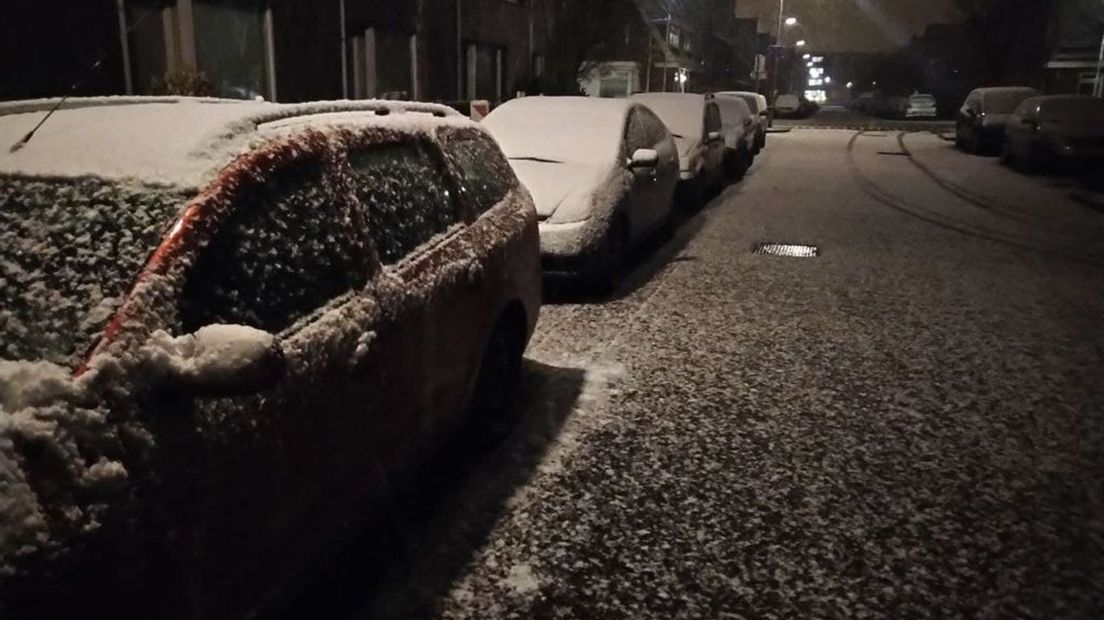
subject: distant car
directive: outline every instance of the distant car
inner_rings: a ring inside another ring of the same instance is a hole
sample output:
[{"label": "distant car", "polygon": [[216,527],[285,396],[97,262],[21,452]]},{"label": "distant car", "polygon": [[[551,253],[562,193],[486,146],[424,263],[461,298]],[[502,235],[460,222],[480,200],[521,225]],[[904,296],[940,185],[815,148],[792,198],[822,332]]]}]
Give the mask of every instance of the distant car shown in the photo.
[{"label": "distant car", "polygon": [[[414,466],[466,419],[493,434],[512,416],[523,351],[537,321],[541,298],[537,214],[494,141],[482,128],[440,105],[388,102],[297,104],[158,98],[70,99],[21,149],[7,150],[41,119],[52,101],[0,105],[0,280],[0,359],[0,462],[3,466],[0,609],[36,617],[244,617],[269,595],[280,592],[339,545],[359,516],[376,511],[392,477]],[[6,423],[17,412],[26,423]]]},{"label": "distant car", "polygon": [[765,96],[756,92],[744,91],[725,91],[716,93],[719,96],[734,96],[742,98],[748,106],[753,116],[753,123],[756,134],[756,142],[754,150],[756,154],[765,147],[767,130],[772,126],[772,119],[769,105]]},{"label": "distant car", "polygon": [[503,104],[482,121],[501,146],[516,174],[533,195],[540,221],[542,263],[546,273],[574,275],[607,290],[615,285],[628,251],[661,228],[668,221],[679,176],[679,152],[665,124],[647,106],[633,100],[583,97],[522,97]]},{"label": "distant car", "polygon": [[723,184],[724,178],[723,162],[725,145],[719,108],[715,100],[700,94],[678,93],[639,93],[630,98],[647,106],[659,117],[670,130],[678,148],[680,165],[679,191],[685,202],[695,206],[702,206],[711,194]]},{"label": "distant car", "polygon": [[720,110],[725,147],[724,163],[726,174],[733,178],[741,178],[752,164],[757,142],[757,136],[754,126],[753,116],[746,102],[739,97],[717,96],[715,100]]},{"label": "distant car", "polygon": [[927,94],[915,93],[905,99],[903,115],[905,119],[934,119],[938,117],[937,105],[934,96]]},{"label": "distant car", "polygon": [[774,107],[774,112],[776,117],[784,118],[797,116],[800,112],[802,107],[800,98],[796,95],[792,94],[782,94],[777,96]]},{"label": "distant car", "polygon": [[1104,162],[1104,99],[1083,95],[1056,95],[1035,97],[1024,100],[1008,119],[1002,161],[1028,172],[1039,172],[1050,168],[1060,161],[1074,162],[1097,166]]},{"label": "distant car", "polygon": [[1023,100],[1039,95],[1035,89],[1027,87],[997,87],[975,89],[966,98],[956,116],[956,145],[966,151],[976,153],[984,153],[992,151],[1000,151],[1003,147],[1006,126],[1010,116]]}]

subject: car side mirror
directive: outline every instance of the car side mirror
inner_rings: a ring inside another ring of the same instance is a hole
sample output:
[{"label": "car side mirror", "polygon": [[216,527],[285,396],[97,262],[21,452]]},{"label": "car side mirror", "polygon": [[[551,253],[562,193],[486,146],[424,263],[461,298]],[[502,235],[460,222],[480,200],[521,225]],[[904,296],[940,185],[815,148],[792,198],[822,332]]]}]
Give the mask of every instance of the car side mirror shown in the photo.
[{"label": "car side mirror", "polygon": [[659,156],[658,151],[651,149],[646,149],[642,148],[636,150],[627,161],[627,167],[631,169],[654,168],[658,166],[659,162]]},{"label": "car side mirror", "polygon": [[163,388],[197,397],[217,398],[249,395],[272,388],[286,372],[286,360],[275,336],[270,333],[247,326],[217,324],[206,326],[191,334],[174,337],[163,331],[155,332],[141,351],[147,368]]},{"label": "car side mirror", "polygon": [[713,143],[722,140],[722,136],[720,132],[716,131],[712,131],[707,134],[707,143]]}]

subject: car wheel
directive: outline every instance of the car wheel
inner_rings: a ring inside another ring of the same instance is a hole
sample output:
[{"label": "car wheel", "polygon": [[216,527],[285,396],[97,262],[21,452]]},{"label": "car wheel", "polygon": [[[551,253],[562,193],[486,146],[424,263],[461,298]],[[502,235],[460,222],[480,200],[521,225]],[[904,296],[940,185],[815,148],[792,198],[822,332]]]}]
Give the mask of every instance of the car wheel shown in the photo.
[{"label": "car wheel", "polygon": [[628,222],[623,215],[615,215],[595,258],[591,280],[594,289],[598,292],[604,294],[611,292],[615,289],[627,261],[630,243]]},{"label": "car wheel", "polygon": [[511,431],[517,420],[517,402],[520,385],[522,358],[524,350],[524,324],[518,318],[505,313],[495,325],[485,349],[472,399],[470,418],[477,440],[495,443]]}]

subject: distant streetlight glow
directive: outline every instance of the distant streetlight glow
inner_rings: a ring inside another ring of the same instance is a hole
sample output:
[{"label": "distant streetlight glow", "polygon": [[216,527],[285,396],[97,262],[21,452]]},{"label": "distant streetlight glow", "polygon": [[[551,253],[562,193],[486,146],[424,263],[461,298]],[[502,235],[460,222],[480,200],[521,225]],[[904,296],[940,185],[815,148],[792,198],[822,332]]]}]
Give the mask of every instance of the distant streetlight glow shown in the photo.
[{"label": "distant streetlight glow", "polygon": [[829,75],[824,77],[825,84],[831,84],[832,81]]},{"label": "distant streetlight glow", "polygon": [[811,57],[811,55],[807,53],[805,54],[804,54],[802,58],[805,60],[809,60]]},{"label": "distant streetlight glow", "polygon": [[787,19],[786,17],[784,24],[787,26],[792,26],[797,25],[798,21],[796,17],[788,17]]},{"label": "distant streetlight glow", "polygon": [[853,87],[853,82],[851,82],[849,81],[846,85],[847,88],[850,89]]},{"label": "distant streetlight glow", "polygon": [[795,45],[797,46],[795,47],[802,47],[806,45],[806,41],[804,40],[798,40]]}]

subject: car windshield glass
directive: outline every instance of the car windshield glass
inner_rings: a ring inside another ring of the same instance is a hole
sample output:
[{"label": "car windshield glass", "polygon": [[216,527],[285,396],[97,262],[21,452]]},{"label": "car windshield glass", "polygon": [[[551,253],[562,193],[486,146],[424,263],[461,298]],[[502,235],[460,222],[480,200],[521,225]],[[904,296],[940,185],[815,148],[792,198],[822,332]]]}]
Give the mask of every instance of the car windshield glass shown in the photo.
[{"label": "car windshield glass", "polygon": [[556,99],[532,98],[519,100],[501,106],[485,119],[484,123],[509,159],[553,163],[573,162],[594,164],[611,163],[616,160],[624,124],[624,105],[612,100],[573,98]]},{"label": "car windshield glass", "polygon": [[640,96],[639,101],[650,108],[668,127],[673,135],[680,138],[701,136],[703,130],[703,110],[701,102],[698,98],[688,97],[654,96]]},{"label": "car windshield glass", "polygon": [[1026,90],[999,90],[988,93],[985,98],[985,109],[988,114],[1011,114],[1017,107],[1022,102],[1029,97],[1035,95],[1034,91]]},{"label": "car windshield glass", "polygon": [[187,197],[167,190],[114,184],[96,180],[34,180],[0,175],[0,358],[42,360],[73,366],[85,348],[93,343]]}]

